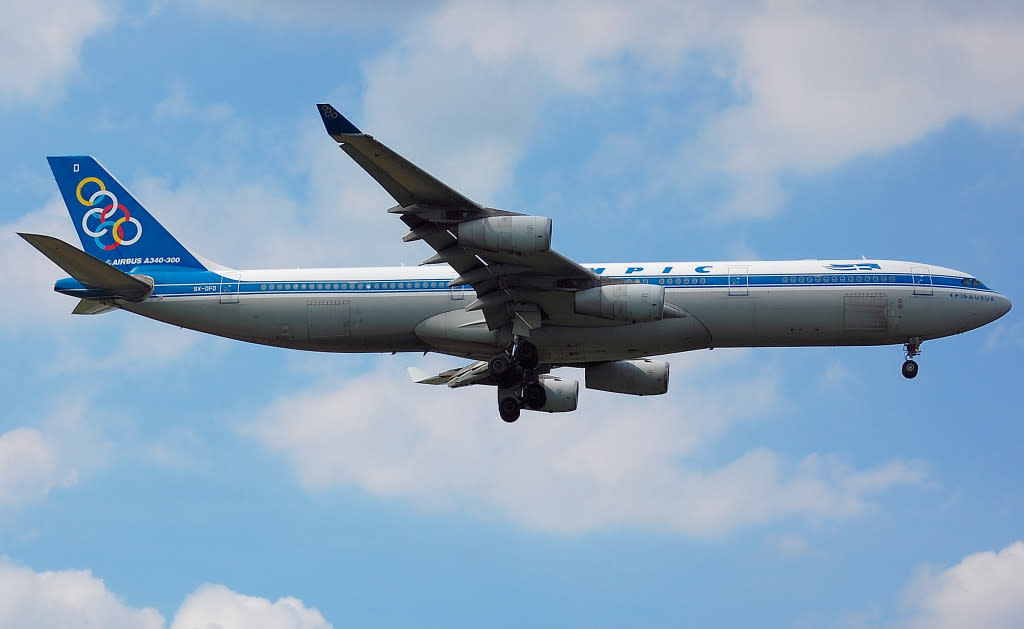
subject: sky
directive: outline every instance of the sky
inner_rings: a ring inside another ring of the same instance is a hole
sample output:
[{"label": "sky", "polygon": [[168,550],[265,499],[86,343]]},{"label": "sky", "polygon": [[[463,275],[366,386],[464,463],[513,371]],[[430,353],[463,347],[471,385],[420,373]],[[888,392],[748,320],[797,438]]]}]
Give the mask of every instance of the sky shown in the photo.
[{"label": "sky", "polygon": [[[0,258],[9,294],[0,315],[3,412],[0,416],[0,627],[323,629],[358,626],[683,626],[890,629],[1024,626],[1024,414],[1020,409],[1024,284],[1013,270],[1024,230],[1024,10],[1014,3],[543,1],[354,2],[242,0],[13,0],[0,27]],[[674,355],[669,394],[643,399],[582,389],[579,411],[498,421],[493,389],[428,387],[409,383],[405,368],[445,369],[465,363],[438,355],[326,355],[254,346],[176,328],[123,313],[71,317],[74,301],[51,290],[63,273],[14,234],[24,230],[78,241],[44,159],[46,155],[93,154],[175,235],[203,256],[237,268],[416,264],[431,253],[423,243],[405,243],[389,197],[324,134],[314,103],[331,102],[357,125],[470,198],[489,206],[552,216],[557,251],[579,261],[877,258],[919,261],[970,272],[1019,306],[982,330],[924,343],[919,378],[901,378],[902,347],[723,349]]]}]

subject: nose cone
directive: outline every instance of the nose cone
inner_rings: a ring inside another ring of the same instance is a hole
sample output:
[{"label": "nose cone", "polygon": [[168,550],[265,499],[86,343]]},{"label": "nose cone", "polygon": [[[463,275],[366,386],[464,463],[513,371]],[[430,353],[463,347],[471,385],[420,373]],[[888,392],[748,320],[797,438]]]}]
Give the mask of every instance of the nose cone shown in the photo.
[{"label": "nose cone", "polygon": [[1001,294],[997,295],[993,305],[993,321],[1001,317],[1011,310],[1012,304],[1010,300]]}]

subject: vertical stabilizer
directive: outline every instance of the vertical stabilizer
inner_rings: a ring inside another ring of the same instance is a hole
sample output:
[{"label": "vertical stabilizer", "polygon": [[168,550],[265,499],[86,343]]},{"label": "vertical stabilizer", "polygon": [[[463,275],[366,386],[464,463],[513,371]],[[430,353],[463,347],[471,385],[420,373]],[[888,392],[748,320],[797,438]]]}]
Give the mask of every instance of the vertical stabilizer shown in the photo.
[{"label": "vertical stabilizer", "polygon": [[122,270],[151,265],[205,269],[206,265],[202,262],[176,239],[108,172],[91,156],[62,156],[47,158],[56,181],[81,241],[84,251],[94,257]]}]

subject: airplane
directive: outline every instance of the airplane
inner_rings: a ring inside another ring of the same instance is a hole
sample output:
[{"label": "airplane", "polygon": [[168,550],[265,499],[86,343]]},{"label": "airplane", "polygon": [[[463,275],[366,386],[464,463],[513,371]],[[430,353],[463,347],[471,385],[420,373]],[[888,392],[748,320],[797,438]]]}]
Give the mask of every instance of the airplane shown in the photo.
[{"label": "airplane", "polygon": [[523,410],[566,412],[577,409],[579,381],[551,374],[558,367],[582,367],[586,388],[639,396],[665,394],[668,390],[669,363],[651,357],[715,347],[762,347],[904,345],[903,376],[916,377],[922,342],[973,330],[1008,313],[1012,302],[968,273],[929,264],[887,260],[836,260],[577,263],[552,249],[552,218],[489,208],[468,199],[357,128],[328,103],[317,106],[328,135],[397,201],[389,210],[408,227],[404,241],[424,241],[435,253],[416,267],[239,270],[216,264],[181,244],[95,159],[86,155],[47,158],[79,236],[82,249],[45,234],[18,234],[71,276],[55,282],[54,291],[80,299],[73,314],[97,314],[119,309],[193,330],[263,345],[326,352],[435,352],[474,361],[435,375],[410,368],[414,382],[455,387],[478,385],[496,386],[500,418],[514,423]]}]

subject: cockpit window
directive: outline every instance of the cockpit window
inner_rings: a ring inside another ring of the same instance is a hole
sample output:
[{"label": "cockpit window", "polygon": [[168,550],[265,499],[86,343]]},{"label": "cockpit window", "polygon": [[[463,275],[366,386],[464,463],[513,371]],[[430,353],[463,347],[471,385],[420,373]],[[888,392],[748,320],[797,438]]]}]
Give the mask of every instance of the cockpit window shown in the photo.
[{"label": "cockpit window", "polygon": [[964,278],[960,281],[962,285],[967,287],[982,288],[986,287],[978,280],[974,278]]}]

